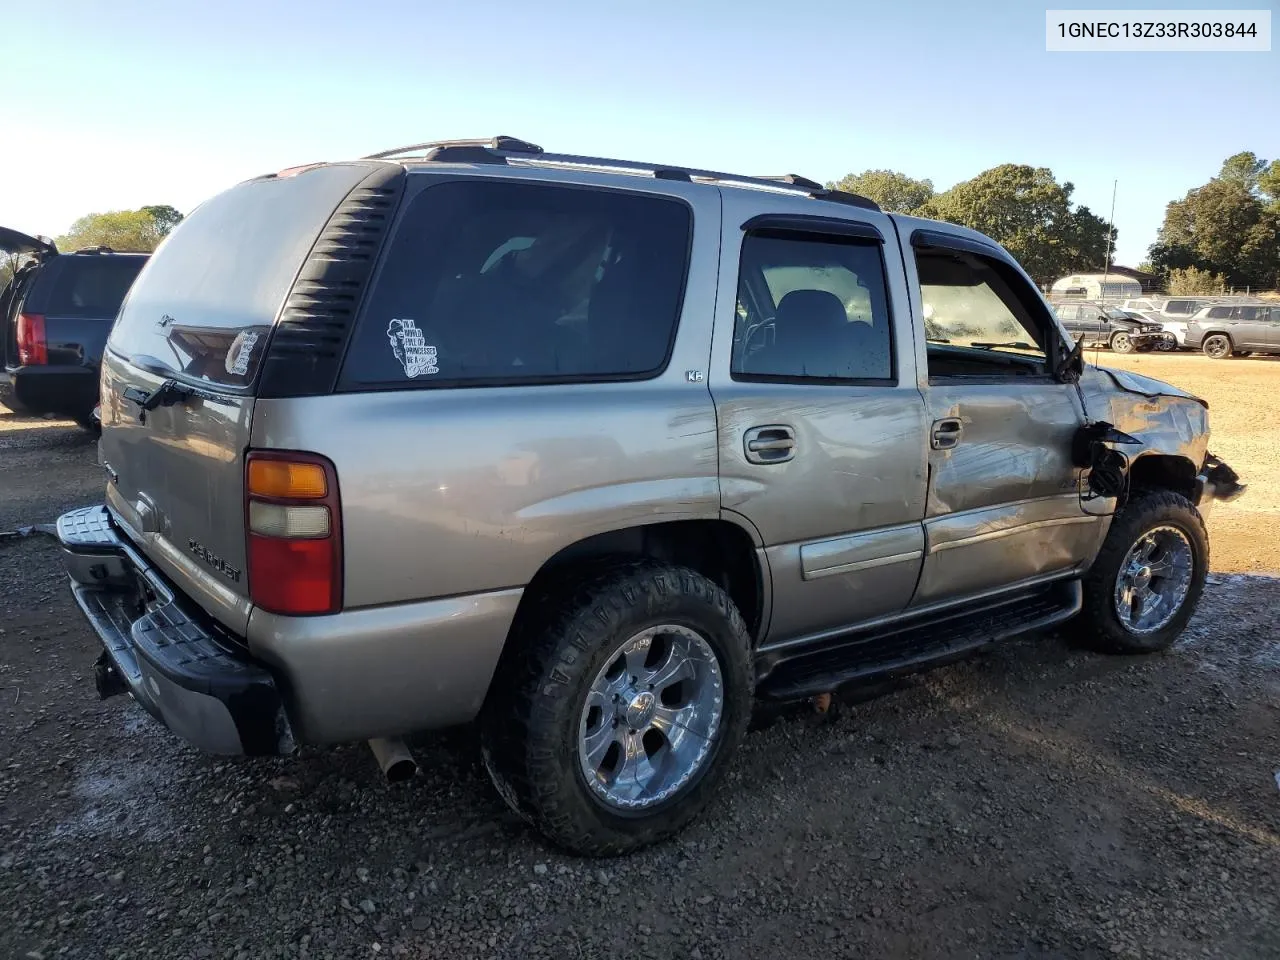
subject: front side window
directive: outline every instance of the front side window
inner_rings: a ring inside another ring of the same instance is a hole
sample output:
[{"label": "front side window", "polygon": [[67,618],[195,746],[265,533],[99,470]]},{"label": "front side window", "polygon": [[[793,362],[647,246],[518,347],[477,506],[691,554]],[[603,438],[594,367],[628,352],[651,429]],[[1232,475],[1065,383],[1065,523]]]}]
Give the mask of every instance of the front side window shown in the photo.
[{"label": "front side window", "polygon": [[[927,248],[915,252],[925,326],[929,340],[928,367],[930,376],[1011,376],[1047,372],[1050,330],[1043,329],[1033,314],[1032,294],[1014,270],[995,260],[965,252]],[[1080,321],[1097,318],[1096,308],[1080,306]]]},{"label": "front side window", "polygon": [[765,230],[748,233],[742,247],[731,373],[738,380],[888,381],[893,377],[892,338],[881,244],[874,241],[794,232]]},{"label": "front side window", "polygon": [[687,204],[667,197],[540,184],[473,180],[448,182],[424,188],[407,208],[358,326],[341,376],[345,386],[441,386],[593,379],[632,379],[657,375],[665,368],[676,329],[690,249],[692,216]]}]

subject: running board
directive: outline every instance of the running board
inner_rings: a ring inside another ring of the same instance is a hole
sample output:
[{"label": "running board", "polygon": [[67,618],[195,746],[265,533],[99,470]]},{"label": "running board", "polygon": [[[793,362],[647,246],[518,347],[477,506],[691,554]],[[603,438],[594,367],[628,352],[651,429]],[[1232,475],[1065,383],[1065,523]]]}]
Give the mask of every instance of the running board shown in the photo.
[{"label": "running board", "polygon": [[762,653],[757,662],[757,696],[770,700],[791,700],[829,692],[854,681],[868,681],[920,670],[964,657],[987,645],[1017,635],[1049,628],[1073,617],[1082,607],[1083,597],[1081,581],[1072,579],[928,616],[847,634],[797,649]]}]

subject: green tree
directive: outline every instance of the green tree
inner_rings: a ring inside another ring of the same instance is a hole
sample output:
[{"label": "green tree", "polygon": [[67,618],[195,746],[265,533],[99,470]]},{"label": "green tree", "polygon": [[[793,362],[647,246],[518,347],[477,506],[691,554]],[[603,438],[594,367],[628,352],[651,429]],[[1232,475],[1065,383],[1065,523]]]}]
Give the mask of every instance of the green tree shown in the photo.
[{"label": "green tree", "polygon": [[1217,179],[1242,185],[1251,192],[1258,188],[1259,177],[1267,168],[1267,161],[1258,159],[1252,151],[1246,151],[1236,154],[1226,159],[1223,164]]},{"label": "green tree", "polygon": [[859,174],[849,174],[838,181],[827,185],[831,188],[859,194],[875,201],[886,212],[912,213],[934,196],[934,188],[931,180],[917,180],[899,172],[885,169],[865,170]]},{"label": "green tree", "polygon": [[1191,267],[1223,275],[1227,283],[1235,287],[1267,288],[1280,283],[1280,204],[1265,201],[1262,191],[1276,188],[1273,180],[1280,178],[1276,165],[1264,166],[1250,152],[1229,157],[1220,176],[1188,192],[1182,200],[1170,202],[1156,242],[1149,250],[1152,263],[1165,272]]},{"label": "green tree", "polygon": [[161,237],[167,236],[170,231],[182,221],[183,215],[174,207],[167,205],[152,205],[141,207],[142,211],[149,214],[155,222]]},{"label": "green tree", "polygon": [[1192,266],[1180,269],[1175,268],[1169,271],[1167,286],[1168,293],[1179,296],[1194,295],[1210,295],[1226,293],[1226,281],[1222,274],[1215,274]]},{"label": "green tree", "polygon": [[1272,161],[1258,176],[1257,181],[1258,189],[1268,202],[1269,209],[1276,212],[1280,212],[1280,159]]},{"label": "green tree", "polygon": [[59,250],[64,252],[89,247],[103,246],[122,251],[153,251],[182,218],[181,213],[169,206],[148,206],[137,210],[87,214],[75,222],[66,235],[59,237],[56,242]]},{"label": "green tree", "polygon": [[[1049,169],[1004,163],[929,199],[917,212],[921,215],[969,226],[1002,243],[1037,283],[1046,284],[1065,274],[1089,268],[1102,269],[1107,257],[1108,224],[1085,207],[1074,207],[1070,199],[1075,187],[1070,182],[1059,184]],[[1114,247],[1115,230],[1110,231]]]}]

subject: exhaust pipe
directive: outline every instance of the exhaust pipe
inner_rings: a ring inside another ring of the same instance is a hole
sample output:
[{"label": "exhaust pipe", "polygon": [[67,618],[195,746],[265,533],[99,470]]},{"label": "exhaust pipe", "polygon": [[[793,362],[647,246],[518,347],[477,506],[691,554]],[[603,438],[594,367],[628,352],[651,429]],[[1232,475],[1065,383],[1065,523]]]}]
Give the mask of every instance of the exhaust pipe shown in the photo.
[{"label": "exhaust pipe", "polygon": [[398,783],[411,779],[418,773],[418,766],[403,740],[395,739],[374,738],[367,741],[387,782]]}]

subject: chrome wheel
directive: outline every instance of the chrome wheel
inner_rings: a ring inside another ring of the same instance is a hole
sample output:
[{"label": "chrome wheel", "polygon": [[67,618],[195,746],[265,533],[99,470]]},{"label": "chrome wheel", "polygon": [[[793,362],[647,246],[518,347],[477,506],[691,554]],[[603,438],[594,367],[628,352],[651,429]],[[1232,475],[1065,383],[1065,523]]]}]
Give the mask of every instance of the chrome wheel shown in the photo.
[{"label": "chrome wheel", "polygon": [[1230,356],[1232,352],[1232,346],[1230,341],[1225,335],[1212,335],[1204,340],[1202,347],[1204,353],[1209,357],[1215,359],[1221,359]]},{"label": "chrome wheel", "polygon": [[675,795],[703,769],[711,754],[723,713],[723,685],[719,661],[707,640],[693,629],[669,623],[645,629],[623,643],[591,682],[580,717],[578,753],[582,772],[593,793],[607,805],[628,810],[646,809]]},{"label": "chrome wheel", "polygon": [[1129,334],[1124,332],[1117,332],[1112,335],[1110,342],[1110,346],[1113,351],[1117,353],[1127,353],[1132,352],[1134,348],[1132,340]]},{"label": "chrome wheel", "polygon": [[1134,634],[1149,634],[1160,630],[1172,620],[1181,608],[1189,592],[1194,568],[1193,551],[1187,535],[1177,527],[1166,525],[1156,527],[1143,534],[1131,548],[1122,563],[1115,583],[1114,600],[1117,617],[1125,628]]}]

